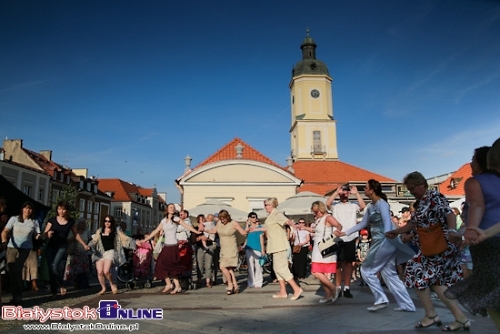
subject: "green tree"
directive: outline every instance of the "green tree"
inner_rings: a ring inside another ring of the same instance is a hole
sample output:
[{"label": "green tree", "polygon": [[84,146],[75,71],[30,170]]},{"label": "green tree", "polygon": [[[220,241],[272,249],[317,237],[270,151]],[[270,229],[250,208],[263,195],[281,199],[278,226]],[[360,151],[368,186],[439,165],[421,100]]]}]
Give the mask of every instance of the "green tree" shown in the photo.
[{"label": "green tree", "polygon": [[53,217],[57,216],[57,203],[61,201],[65,201],[68,203],[69,217],[76,221],[80,217],[80,213],[77,207],[77,196],[78,194],[76,188],[69,185],[65,185],[63,189],[59,194],[56,199],[53,203],[52,207],[47,216],[47,218]]}]

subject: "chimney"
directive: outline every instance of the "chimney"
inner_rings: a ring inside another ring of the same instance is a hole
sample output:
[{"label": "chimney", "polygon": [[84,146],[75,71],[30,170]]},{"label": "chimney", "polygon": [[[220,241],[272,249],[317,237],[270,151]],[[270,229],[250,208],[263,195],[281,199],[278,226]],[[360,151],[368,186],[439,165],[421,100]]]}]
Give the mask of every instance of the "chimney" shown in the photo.
[{"label": "chimney", "polygon": [[244,146],[240,144],[242,143],[237,143],[239,144],[235,147],[236,151],[236,158],[238,159],[242,159],[243,157],[242,155],[244,147]]},{"label": "chimney", "polygon": [[51,160],[52,152],[51,150],[41,150],[40,152],[40,156],[41,155],[47,159],[49,161],[53,161]]},{"label": "chimney", "polygon": [[184,171],[187,172],[191,169],[191,165],[192,159],[188,154],[184,159],[185,163],[185,167]]}]

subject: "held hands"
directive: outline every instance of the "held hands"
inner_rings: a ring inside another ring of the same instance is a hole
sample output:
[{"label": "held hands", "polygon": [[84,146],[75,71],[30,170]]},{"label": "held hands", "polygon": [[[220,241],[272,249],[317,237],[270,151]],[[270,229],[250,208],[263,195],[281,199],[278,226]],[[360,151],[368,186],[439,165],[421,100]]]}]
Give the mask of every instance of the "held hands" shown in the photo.
[{"label": "held hands", "polygon": [[474,245],[486,239],[486,236],[482,230],[476,227],[468,227],[464,233],[462,239],[466,245],[470,245],[468,244]]},{"label": "held hands", "polygon": [[346,236],[345,232],[340,231],[336,230],[335,232],[334,230],[334,234],[337,238],[338,237]]},{"label": "held hands", "polygon": [[401,241],[404,243],[408,243],[414,238],[414,234],[410,233],[403,233],[405,234],[401,234]]},{"label": "held hands", "polygon": [[468,227],[467,230],[468,231],[476,233],[477,237],[474,242],[466,237],[464,233],[464,235],[466,244],[475,244],[483,241],[488,238],[488,237],[484,230],[481,229],[477,227]]},{"label": "held hands", "polygon": [[397,238],[396,237],[400,234],[395,231],[396,230],[392,230],[385,233],[386,238],[387,237],[391,239]]}]

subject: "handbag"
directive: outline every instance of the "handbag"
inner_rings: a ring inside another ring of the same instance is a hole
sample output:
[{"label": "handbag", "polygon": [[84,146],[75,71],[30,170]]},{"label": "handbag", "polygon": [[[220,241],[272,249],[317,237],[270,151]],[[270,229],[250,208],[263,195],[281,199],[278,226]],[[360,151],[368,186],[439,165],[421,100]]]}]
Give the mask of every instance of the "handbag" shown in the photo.
[{"label": "handbag", "polygon": [[261,267],[265,265],[268,260],[268,255],[266,254],[262,256],[260,256],[259,260],[259,264]]},{"label": "handbag", "polygon": [[331,236],[322,239],[318,244],[319,249],[321,254],[323,257],[327,257],[338,251],[344,242],[343,240],[339,238],[332,235],[329,235]]},{"label": "handbag", "polygon": [[164,246],[164,235],[157,240],[157,242],[153,250],[154,255],[155,254],[159,254],[163,248]]},{"label": "handbag", "polygon": [[421,253],[425,256],[434,256],[443,253],[447,248],[447,242],[445,238],[441,223],[437,223],[428,227],[423,227],[415,228],[419,238],[420,246]]},{"label": "handbag", "polygon": [[[318,247],[320,251],[320,253],[323,257],[327,257],[338,251],[338,250],[342,245],[344,242],[343,240],[339,238],[332,235],[331,235],[327,237],[324,236],[323,239],[318,242]],[[325,224],[324,231],[323,236],[324,234],[325,236],[326,228],[326,221]]]},{"label": "handbag", "polygon": [[[299,245],[294,245],[292,248],[292,253],[297,254],[301,252],[301,248],[303,248]],[[300,244],[300,240],[298,231],[296,231],[297,238]]]}]

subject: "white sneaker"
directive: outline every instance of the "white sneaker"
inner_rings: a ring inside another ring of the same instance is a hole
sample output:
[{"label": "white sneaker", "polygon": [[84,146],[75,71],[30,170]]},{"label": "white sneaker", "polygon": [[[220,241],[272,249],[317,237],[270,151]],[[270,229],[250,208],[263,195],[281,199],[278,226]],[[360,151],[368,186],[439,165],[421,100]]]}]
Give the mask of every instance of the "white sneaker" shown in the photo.
[{"label": "white sneaker", "polygon": [[368,311],[375,312],[381,309],[382,309],[386,308],[388,304],[386,303],[384,303],[382,304],[373,305],[373,306],[367,308]]},{"label": "white sneaker", "polygon": [[336,288],[335,293],[335,294],[331,299],[333,304],[339,297],[340,293],[340,290],[341,292],[340,288]]},{"label": "white sneaker", "polygon": [[393,309],[395,310],[393,311],[404,312],[415,312],[415,310],[411,310],[400,308],[402,307],[398,307]]},{"label": "white sneaker", "polygon": [[319,303],[324,304],[322,303],[326,303],[333,300],[333,298],[331,297],[329,298],[323,298],[319,300]]}]

